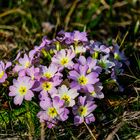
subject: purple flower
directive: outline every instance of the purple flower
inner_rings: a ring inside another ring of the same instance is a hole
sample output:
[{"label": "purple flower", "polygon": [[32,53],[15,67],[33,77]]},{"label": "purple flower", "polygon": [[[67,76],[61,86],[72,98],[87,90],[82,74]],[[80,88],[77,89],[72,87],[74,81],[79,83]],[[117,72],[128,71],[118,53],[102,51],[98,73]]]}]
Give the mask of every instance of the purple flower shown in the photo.
[{"label": "purple flower", "polygon": [[23,77],[18,77],[17,81],[15,78],[13,81],[13,85],[9,87],[10,92],[9,95],[10,96],[15,96],[14,99],[14,103],[17,105],[21,105],[23,100],[24,99],[28,101],[30,101],[34,95],[32,91],[31,90],[32,87],[34,83],[30,78],[30,77],[25,76]]},{"label": "purple flower", "polygon": [[93,85],[99,81],[98,74],[99,73],[93,72],[88,73],[88,69],[90,68],[86,65],[85,66],[79,65],[77,70],[73,70],[69,72],[69,78],[73,80],[72,81],[70,85],[70,87],[75,89],[80,90],[82,89],[87,92],[92,92],[94,89]]},{"label": "purple flower", "polygon": [[0,83],[6,82],[5,81],[7,78],[6,69],[12,65],[11,62],[7,62],[6,65],[1,61],[0,62]]},{"label": "purple flower", "polygon": [[128,60],[124,54],[124,51],[120,51],[119,49],[121,48],[116,44],[116,45],[110,47],[112,54],[113,52],[114,58],[115,60],[123,62],[128,65],[129,65],[129,64]]},{"label": "purple flower", "polygon": [[60,31],[57,36],[56,39],[61,42],[63,42],[68,45],[72,44],[73,43],[77,44],[79,42],[83,42],[83,43],[88,41],[87,37],[87,33],[85,32],[73,31],[75,32],[68,32]]},{"label": "purple flower", "polygon": [[[117,75],[121,75],[123,73],[123,69],[121,68],[122,67],[122,63],[117,61],[117,62],[115,60],[116,64],[115,67],[113,68],[111,72],[111,77],[114,83],[115,82],[116,85],[118,86],[118,89],[120,92],[123,92],[124,91],[124,88],[122,87],[122,85],[119,84]],[[117,62],[118,62],[118,63]]]},{"label": "purple flower", "polygon": [[34,49],[29,52],[29,57],[33,58],[32,59],[32,60],[37,61],[36,59],[40,59],[39,58],[41,54],[41,51],[44,49],[48,49],[46,47],[52,43],[52,41],[47,39],[46,35],[45,37],[43,37],[41,44],[39,46],[35,46]]},{"label": "purple flower", "polygon": [[61,31],[57,34],[57,35],[56,39],[61,42],[63,42],[68,45],[73,43],[73,36],[71,32],[64,32],[63,30]]},{"label": "purple flower", "polygon": [[27,53],[26,55],[25,53],[23,58],[19,58],[18,62],[20,63],[16,64],[15,68],[14,66],[14,71],[17,72],[19,72],[19,76],[25,76],[26,75],[26,71],[30,66],[31,68],[31,65],[32,61],[30,57],[28,57]]},{"label": "purple flower", "polygon": [[98,73],[99,74],[100,74],[102,70],[101,67],[97,66],[97,60],[92,58],[93,57],[88,57],[87,60],[84,56],[80,56],[78,60],[78,62],[79,64],[85,66],[83,65],[88,65],[89,69],[88,68],[88,73],[92,72],[93,71]]},{"label": "purple flower", "polygon": [[85,32],[74,31],[73,34],[73,38],[74,42],[87,42],[88,41],[87,37],[87,33]]},{"label": "purple flower", "polygon": [[81,95],[78,99],[78,104],[73,107],[73,114],[75,115],[74,120],[74,124],[77,125],[78,125],[84,122],[84,120],[87,124],[91,124],[90,123],[95,121],[95,118],[93,114],[92,113],[95,109],[97,106],[94,102],[95,101],[88,100],[86,96],[82,97]]},{"label": "purple flower", "polygon": [[95,41],[91,41],[91,44],[90,44],[92,48],[94,51],[95,52],[99,52],[107,54],[111,53],[110,52],[110,48],[104,45],[99,42]]},{"label": "purple flower", "polygon": [[69,110],[64,107],[64,102],[62,99],[61,101],[59,97],[54,97],[52,102],[50,99],[44,99],[44,100],[40,102],[40,104],[43,110],[39,112],[37,116],[39,117],[41,121],[45,121],[46,122],[48,127],[51,128],[56,124],[58,120],[63,121],[67,120],[68,118]]},{"label": "purple flower", "polygon": [[51,44],[52,42],[52,40],[47,39],[47,36],[44,36],[41,43],[39,47],[40,47],[40,49],[47,47],[46,46]]},{"label": "purple flower", "polygon": [[89,95],[95,98],[101,99],[104,98],[104,95],[102,91],[103,87],[101,82],[97,82],[99,83],[94,84],[94,89]]},{"label": "purple flower", "polygon": [[55,54],[52,58],[52,63],[56,65],[62,70],[64,68],[69,68],[69,69],[73,67],[73,63],[72,60],[75,56],[75,53],[73,52],[71,51],[73,50],[67,49],[68,50],[64,49],[66,50],[62,49],[61,51],[57,52],[57,54]]},{"label": "purple flower", "polygon": [[62,81],[57,80],[57,79],[53,81],[54,80],[48,80],[40,79],[39,86],[38,87],[34,89],[34,91],[38,91],[39,92],[40,90],[40,95],[39,96],[40,100],[44,99],[44,98],[48,97],[48,93],[51,95],[49,96],[54,96],[52,95],[57,93],[57,91],[56,86],[60,85],[60,82]]}]

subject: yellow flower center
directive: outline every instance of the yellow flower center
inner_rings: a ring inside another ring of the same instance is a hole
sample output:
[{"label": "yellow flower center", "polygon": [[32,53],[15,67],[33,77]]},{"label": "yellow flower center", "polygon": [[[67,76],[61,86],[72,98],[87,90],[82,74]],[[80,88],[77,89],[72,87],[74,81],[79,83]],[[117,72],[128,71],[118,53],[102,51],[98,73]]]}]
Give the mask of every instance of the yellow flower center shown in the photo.
[{"label": "yellow flower center", "polygon": [[20,95],[25,95],[27,92],[27,88],[24,86],[20,86],[19,91]]},{"label": "yellow flower center", "polygon": [[64,58],[62,58],[60,63],[62,64],[60,65],[66,65],[69,61],[70,60],[66,57]]},{"label": "yellow flower center", "polygon": [[55,118],[57,115],[58,114],[55,108],[54,107],[50,107],[50,109],[49,107],[47,113],[51,118]]},{"label": "yellow flower center", "polygon": [[114,53],[114,57],[116,60],[120,60],[121,59],[119,55],[120,54]]},{"label": "yellow flower center", "polygon": [[65,93],[62,97],[61,99],[65,101],[67,103],[69,103],[71,98],[70,96],[69,96]]},{"label": "yellow flower center", "polygon": [[30,62],[28,60],[25,64],[25,68],[28,68],[30,66]]},{"label": "yellow flower center", "polygon": [[87,108],[84,106],[80,106],[78,110],[79,115],[82,116],[86,116],[87,114]]},{"label": "yellow flower center", "polygon": [[83,75],[78,78],[78,83],[81,85],[86,85],[88,81],[88,79],[84,76]]},{"label": "yellow flower center", "polygon": [[52,77],[52,74],[48,72],[46,72],[45,74],[44,72],[44,77],[48,78],[48,79]]},{"label": "yellow flower center", "polygon": [[31,80],[34,80],[35,78],[33,74],[31,77]]},{"label": "yellow flower center", "polygon": [[52,88],[52,83],[50,82],[44,82],[42,85],[43,90],[48,91]]},{"label": "yellow flower center", "polygon": [[94,91],[90,93],[92,94],[91,95],[93,96],[97,93]]},{"label": "yellow flower center", "polygon": [[4,74],[4,71],[1,71],[0,74],[0,78],[2,78]]},{"label": "yellow flower center", "polygon": [[97,59],[99,54],[100,53],[96,51],[96,52],[93,53],[92,58]]},{"label": "yellow flower center", "polygon": [[91,71],[91,69],[88,69],[87,71],[88,75]]}]

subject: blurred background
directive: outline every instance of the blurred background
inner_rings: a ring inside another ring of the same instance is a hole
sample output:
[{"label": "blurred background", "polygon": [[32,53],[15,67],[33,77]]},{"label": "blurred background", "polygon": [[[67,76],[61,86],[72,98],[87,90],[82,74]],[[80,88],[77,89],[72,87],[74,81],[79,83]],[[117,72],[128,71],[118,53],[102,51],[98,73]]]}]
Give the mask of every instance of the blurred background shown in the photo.
[{"label": "blurred background", "polygon": [[41,38],[45,35],[52,38],[56,35],[58,31],[62,30],[69,31],[77,30],[89,32],[88,33],[89,38],[103,42],[108,43],[114,40],[120,45],[126,46],[129,49],[139,49],[140,47],[140,1],[138,0],[31,0],[33,1],[25,0],[0,0],[0,57],[5,58],[10,57],[14,57],[12,51],[16,52],[20,49],[24,49],[26,50],[31,49],[34,45],[38,45],[41,41]]}]

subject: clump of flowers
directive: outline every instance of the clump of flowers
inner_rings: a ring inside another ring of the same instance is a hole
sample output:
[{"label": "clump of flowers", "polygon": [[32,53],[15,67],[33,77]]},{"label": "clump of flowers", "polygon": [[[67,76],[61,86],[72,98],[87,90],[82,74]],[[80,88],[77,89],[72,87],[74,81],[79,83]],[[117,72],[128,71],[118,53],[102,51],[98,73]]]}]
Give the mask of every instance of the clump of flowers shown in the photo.
[{"label": "clump of flowers", "polygon": [[[104,98],[103,89],[102,83],[106,80],[110,79],[118,84],[117,75],[123,73],[123,65],[124,63],[128,64],[127,58],[125,57],[124,53],[120,51],[118,45],[111,46],[107,46],[95,41],[88,40],[86,32],[78,32],[80,31],[68,32],[60,31],[57,36],[53,40],[49,40],[45,37],[44,37],[40,46],[35,46],[33,50],[26,54],[19,53],[16,58],[12,66],[12,71],[15,75],[13,80],[13,84],[9,88],[9,96],[14,96],[14,104],[21,105],[25,100],[30,101],[37,97],[39,102],[38,101],[38,106],[40,106],[40,110],[37,115],[41,122],[46,122],[47,127],[50,128],[57,126],[57,123],[66,121],[70,118],[73,118],[74,125],[78,125],[84,122],[85,123],[89,124],[95,121],[95,118],[93,113],[97,106],[95,102],[95,98],[100,99]],[[7,63],[6,65],[0,60],[0,83],[4,83],[8,76],[6,72],[7,68],[11,66],[11,63]]]}]

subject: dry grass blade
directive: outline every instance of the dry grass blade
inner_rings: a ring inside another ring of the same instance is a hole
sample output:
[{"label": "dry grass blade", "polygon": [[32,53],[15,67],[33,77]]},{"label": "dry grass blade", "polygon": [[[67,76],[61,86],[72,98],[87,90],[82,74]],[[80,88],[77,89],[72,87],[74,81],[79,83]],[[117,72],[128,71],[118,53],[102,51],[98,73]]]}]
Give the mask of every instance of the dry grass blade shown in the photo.
[{"label": "dry grass blade", "polygon": [[93,134],[91,130],[85,122],[84,123],[90,134],[92,138],[92,140],[96,140],[96,138]]},{"label": "dry grass blade", "polygon": [[140,111],[135,111],[131,112],[125,111],[122,116],[121,118],[122,118],[120,122],[120,124],[119,122],[116,126],[114,123],[115,127],[110,134],[109,133],[105,140],[113,140],[115,136],[118,137],[118,135],[116,135],[116,134],[122,126],[126,123],[130,121],[139,119],[140,117]]},{"label": "dry grass blade", "polygon": [[67,15],[66,14],[65,23],[65,30],[67,30],[68,26],[68,25],[70,21],[71,16],[75,9],[79,0],[75,0],[70,9]]},{"label": "dry grass blade", "polygon": [[124,124],[124,122],[120,122],[120,123],[116,125],[116,126],[113,130],[107,137],[105,140],[113,140],[115,136],[118,131]]},{"label": "dry grass blade", "polygon": [[15,9],[8,10],[3,13],[0,14],[0,18],[1,18],[8,15],[15,13],[19,13],[23,15],[27,15],[25,14],[27,13],[19,8],[13,8]]},{"label": "dry grass blade", "polygon": [[120,7],[121,7],[128,4],[128,2],[124,1],[120,2],[116,2],[113,6],[113,8]]},{"label": "dry grass blade", "polygon": [[132,112],[125,111],[123,115],[123,120],[125,121],[129,121],[136,120],[140,118],[140,111],[130,111]]},{"label": "dry grass blade", "polygon": [[129,32],[127,31],[122,40],[121,45],[120,43],[120,48],[121,48]]},{"label": "dry grass blade", "polygon": [[43,122],[41,122],[41,135],[40,140],[45,140],[45,123]]}]

